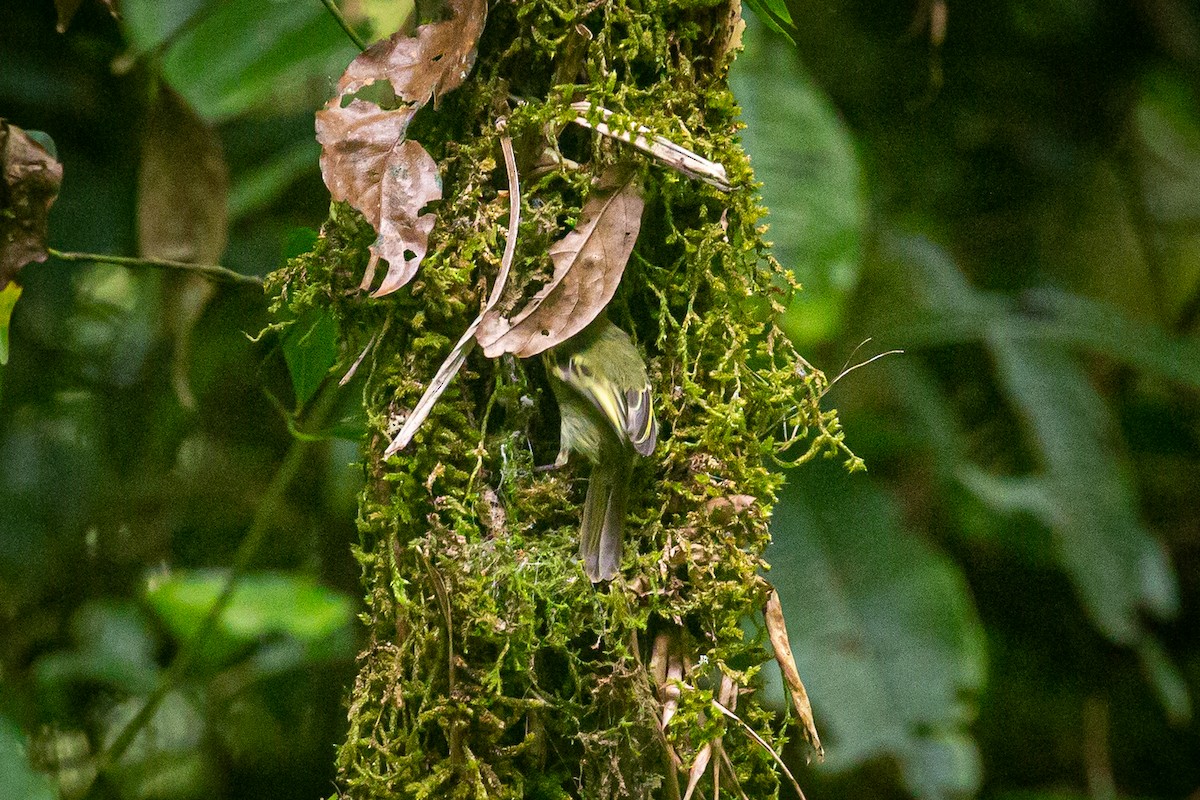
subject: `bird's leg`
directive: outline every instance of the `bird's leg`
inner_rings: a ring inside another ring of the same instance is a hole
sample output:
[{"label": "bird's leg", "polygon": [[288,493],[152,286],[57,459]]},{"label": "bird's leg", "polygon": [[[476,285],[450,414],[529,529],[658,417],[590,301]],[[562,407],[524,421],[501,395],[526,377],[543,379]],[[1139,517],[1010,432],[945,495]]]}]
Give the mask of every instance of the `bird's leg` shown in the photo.
[{"label": "bird's leg", "polygon": [[569,455],[569,450],[562,446],[555,460],[553,463],[534,467],[535,472],[546,472],[559,469],[567,464]]}]

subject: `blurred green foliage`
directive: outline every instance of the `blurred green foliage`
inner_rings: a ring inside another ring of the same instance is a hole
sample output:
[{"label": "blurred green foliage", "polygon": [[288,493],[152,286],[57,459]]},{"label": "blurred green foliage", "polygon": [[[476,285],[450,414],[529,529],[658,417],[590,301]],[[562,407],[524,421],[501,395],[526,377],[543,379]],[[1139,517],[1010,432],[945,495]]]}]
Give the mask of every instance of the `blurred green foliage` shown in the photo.
[{"label": "blurred green foliage", "polygon": [[[851,476],[824,464],[792,473],[775,515],[771,579],[781,590],[795,652],[828,747],[827,763],[802,774],[812,796],[1053,798],[1186,797],[1200,788],[1200,733],[1193,706],[1200,679],[1200,339],[1200,14],[1181,0],[960,3],[767,0],[759,5],[795,42],[751,22],[732,80],[744,109],[745,139],[770,209],[775,254],[806,286],[787,309],[786,327],[812,362],[833,373],[893,347],[905,350],[845,374],[829,394],[870,474]],[[0,337],[8,334],[8,363],[0,366],[0,761],[6,790],[32,800],[56,796],[50,772],[65,795],[92,782],[88,760],[134,714],[219,592],[226,567],[310,404],[343,358],[337,331],[317,314],[278,339],[250,340],[268,321],[261,295],[224,286],[198,322],[186,360],[197,407],[188,410],[174,392],[163,276],[113,266],[50,263],[28,267],[9,326],[0,297]],[[67,174],[51,219],[51,245],[64,250],[132,254],[141,120],[160,74],[219,130],[232,173],[230,245],[221,263],[260,276],[306,244],[326,213],[310,117],[355,51],[318,2],[123,0],[121,24],[86,2],[68,33],[57,35],[49,0],[17,0],[0,6],[0,115],[53,136]],[[327,797],[355,644],[351,622],[355,436],[361,434],[351,382],[328,429],[351,439],[324,444],[271,522],[272,542],[236,593],[209,646],[91,797]]]}]

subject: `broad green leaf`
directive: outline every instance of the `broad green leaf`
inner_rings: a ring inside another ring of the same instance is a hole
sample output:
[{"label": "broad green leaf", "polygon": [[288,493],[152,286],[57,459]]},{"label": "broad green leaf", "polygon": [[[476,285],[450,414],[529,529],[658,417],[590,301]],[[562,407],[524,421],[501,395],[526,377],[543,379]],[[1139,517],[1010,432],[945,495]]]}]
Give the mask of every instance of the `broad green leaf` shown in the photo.
[{"label": "broad green leaf", "polygon": [[313,396],[336,361],[338,352],[338,328],[336,319],[325,309],[313,309],[306,312],[288,328],[282,343],[283,353],[292,379],[297,408],[302,408]]},{"label": "broad green leaf", "polygon": [[1132,319],[1110,304],[1053,289],[1044,289],[1026,293],[1022,307],[997,294],[975,293],[966,306],[956,310],[918,311],[912,318],[887,330],[888,342],[925,347],[979,341],[988,334],[1012,341],[1046,345],[1093,353],[1124,364],[1139,371],[1190,387],[1200,388],[1200,337],[1175,335],[1156,325]]},{"label": "broad green leaf", "polygon": [[1030,440],[1041,460],[1040,474],[1048,497],[1034,509],[1054,534],[1058,557],[1100,630],[1115,642],[1132,646],[1142,637],[1141,611],[1150,611],[1160,618],[1173,616],[1178,607],[1177,589],[1169,561],[1139,518],[1138,502],[1123,466],[1123,456],[1112,444],[1115,424],[1078,361],[1059,348],[1012,342],[992,336],[988,343],[1006,394],[1032,433]]},{"label": "broad green leaf", "polygon": [[846,302],[858,279],[866,212],[866,192],[863,172],[850,133],[801,63],[795,49],[755,24],[748,24],[743,38],[744,48],[731,69],[730,81],[746,126],[741,138],[753,165],[767,209],[774,254],[804,286],[783,319],[784,328],[801,346],[828,338],[841,328]]},{"label": "broad green leaf", "polygon": [[0,774],[3,778],[5,796],[21,800],[58,800],[58,794],[50,777],[34,770],[29,761],[27,740],[15,722],[0,714]]},{"label": "broad green leaf", "polygon": [[[974,291],[940,249],[911,241],[902,243],[922,307],[934,317],[928,324],[931,330],[954,330],[963,340],[980,339],[992,356],[1003,393],[1027,427],[1029,444],[1040,466],[1021,483],[1006,486],[967,472],[967,485],[981,490],[980,498],[1007,513],[1019,500],[1051,530],[1058,559],[1098,628],[1113,641],[1133,646],[1146,634],[1139,616],[1146,610],[1166,619],[1178,611],[1178,589],[1173,570],[1160,546],[1140,520],[1138,503],[1123,462],[1125,457],[1114,442],[1116,425],[1077,358],[1052,337],[1032,337],[1024,328],[1041,326],[1040,314],[1021,315],[1002,298]],[[1190,368],[1171,364],[1171,356],[1193,346],[1118,317],[1115,312],[1057,295],[1044,295],[1063,309],[1082,339],[1122,337],[1114,351],[1140,354],[1139,363],[1179,375]]]},{"label": "broad green leaf", "polygon": [[21,293],[21,286],[11,282],[0,291],[0,366],[7,365],[9,354],[9,331],[11,318],[13,311]]},{"label": "broad green leaf", "polygon": [[[305,642],[316,642],[333,634],[349,623],[352,612],[350,601],[344,595],[322,586],[305,576],[276,573],[256,573],[241,577],[218,626],[218,633],[230,645],[247,645],[272,634],[284,634]],[[206,571],[180,571],[162,579],[151,580],[145,596],[150,605],[178,639],[187,639],[193,635],[229,579],[225,573]]]},{"label": "broad green leaf", "polygon": [[794,40],[791,34],[796,29],[786,4],[780,0],[746,0],[746,4],[767,27],[788,38],[789,42],[794,45]]},{"label": "broad green leaf", "polygon": [[156,659],[158,645],[145,615],[132,603],[92,601],[80,607],[71,619],[70,632],[75,648],[54,651],[43,656],[35,663],[34,673],[45,700],[62,711],[66,710],[68,692],[78,685],[100,685],[129,694],[146,694],[154,688],[159,672]]},{"label": "broad green leaf", "polygon": [[231,221],[237,221],[262,211],[281,196],[302,176],[317,172],[320,147],[313,139],[307,138],[294,143],[278,152],[264,163],[239,175],[233,183],[228,200],[228,216]]},{"label": "broad green leaf", "polygon": [[358,51],[320,2],[277,2],[273,0],[218,0],[163,3],[158,0],[131,0],[122,6],[129,36],[137,49],[144,51],[170,40],[163,64],[164,75],[204,118],[222,120],[258,108],[269,108],[273,112],[317,108],[328,96],[333,78],[342,72]]},{"label": "broad green leaf", "polygon": [[[194,798],[214,796],[220,780],[218,767],[211,749],[205,746],[206,723],[204,710],[198,698],[177,689],[167,694],[149,721],[140,729],[127,750],[110,773],[112,782],[121,787],[121,796],[131,798]],[[140,711],[145,698],[133,697],[112,707],[102,719],[104,745],[110,746],[124,726]]]},{"label": "broad green leaf", "polygon": [[840,771],[883,755],[896,759],[908,788],[919,798],[956,798],[976,791],[981,777],[978,752],[968,730],[976,712],[973,696],[982,688],[985,668],[983,633],[962,575],[946,557],[902,527],[888,499],[864,475],[848,475],[836,465],[821,462],[792,471],[772,520],[774,543],[767,557],[785,578],[778,586],[799,671],[813,700],[822,737],[828,742],[826,765]]}]

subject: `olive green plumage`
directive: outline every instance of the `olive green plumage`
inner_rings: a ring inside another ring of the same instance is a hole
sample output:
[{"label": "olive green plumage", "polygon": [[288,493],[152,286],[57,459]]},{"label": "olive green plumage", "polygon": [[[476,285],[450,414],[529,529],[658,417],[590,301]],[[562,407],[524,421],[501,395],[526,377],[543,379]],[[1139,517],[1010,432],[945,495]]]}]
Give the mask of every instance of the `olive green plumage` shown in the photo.
[{"label": "olive green plumage", "polygon": [[602,315],[581,332],[544,354],[549,380],[559,405],[561,421],[560,450],[555,465],[564,465],[570,452],[580,453],[593,464],[580,526],[580,558],[592,582],[613,579],[619,568],[629,484],[635,455],[648,456],[654,451],[657,435],[650,386],[643,360],[627,334]]}]

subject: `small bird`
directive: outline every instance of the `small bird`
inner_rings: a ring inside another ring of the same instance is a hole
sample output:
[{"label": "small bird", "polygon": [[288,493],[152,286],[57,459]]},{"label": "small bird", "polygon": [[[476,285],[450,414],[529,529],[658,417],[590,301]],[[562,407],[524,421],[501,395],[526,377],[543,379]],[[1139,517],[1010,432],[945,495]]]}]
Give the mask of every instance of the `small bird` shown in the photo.
[{"label": "small bird", "polygon": [[655,450],[657,427],[652,405],[650,385],[643,360],[627,334],[602,315],[573,337],[543,354],[552,389],[559,404],[561,422],[560,449],[554,466],[565,465],[570,451],[582,454],[593,464],[580,526],[580,556],[586,573],[593,583],[612,579],[618,572],[622,549],[623,529],[634,455],[648,456]]}]

